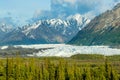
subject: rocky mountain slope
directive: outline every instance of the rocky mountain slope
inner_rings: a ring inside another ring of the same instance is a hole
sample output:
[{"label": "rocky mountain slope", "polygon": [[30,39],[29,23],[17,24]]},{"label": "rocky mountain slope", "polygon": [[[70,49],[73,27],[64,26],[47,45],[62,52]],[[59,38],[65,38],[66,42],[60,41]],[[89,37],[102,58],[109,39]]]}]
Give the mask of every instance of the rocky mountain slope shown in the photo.
[{"label": "rocky mountain slope", "polygon": [[85,28],[78,32],[78,33],[69,43],[69,44],[84,45],[113,45],[111,46],[118,45],[116,46],[120,45],[120,3],[118,4],[111,10],[109,10],[102,14],[96,17],[92,20],[91,21]]},{"label": "rocky mountain slope", "polygon": [[5,45],[8,44],[6,45],[19,44],[35,44],[52,43],[63,43],[67,42],[75,36],[79,30],[81,30],[84,26],[90,22],[90,20],[83,17],[79,14],[74,15],[70,16],[65,20],[57,19],[40,20],[37,22],[33,24],[29,24],[24,26],[21,28],[19,28],[15,29],[7,34],[1,39],[0,43],[1,45]]}]

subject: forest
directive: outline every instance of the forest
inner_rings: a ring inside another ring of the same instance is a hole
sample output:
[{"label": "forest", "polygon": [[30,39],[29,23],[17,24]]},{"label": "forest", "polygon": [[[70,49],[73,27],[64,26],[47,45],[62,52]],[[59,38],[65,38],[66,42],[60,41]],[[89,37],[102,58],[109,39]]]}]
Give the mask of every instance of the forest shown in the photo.
[{"label": "forest", "polygon": [[106,56],[95,54],[79,54],[77,55],[71,56],[70,58],[52,57],[19,57],[21,56],[12,57],[0,58],[0,80],[120,80],[120,57],[119,55],[113,56]]}]

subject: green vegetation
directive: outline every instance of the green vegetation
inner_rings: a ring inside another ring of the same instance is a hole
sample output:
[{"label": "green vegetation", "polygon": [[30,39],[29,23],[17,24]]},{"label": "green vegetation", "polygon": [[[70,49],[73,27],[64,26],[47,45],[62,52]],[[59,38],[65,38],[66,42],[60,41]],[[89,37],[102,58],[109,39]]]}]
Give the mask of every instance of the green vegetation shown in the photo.
[{"label": "green vegetation", "polygon": [[76,36],[69,42],[68,43],[68,44],[83,45],[108,45],[116,48],[120,48],[119,46],[120,42],[120,27],[117,29],[113,30],[109,29],[111,30],[107,30],[103,31],[105,30],[100,30],[97,32],[94,30],[87,31],[87,34],[86,31],[81,31],[76,35],[78,36]]},{"label": "green vegetation", "polygon": [[78,33],[72,40],[68,42],[68,44],[81,45],[104,45],[120,48],[120,22],[118,18],[116,18],[120,16],[120,13],[119,15],[115,14],[118,13],[120,11],[120,7],[112,10],[109,10],[95,17],[95,18],[91,20],[89,24],[84,27],[86,28],[84,28],[78,32]]},{"label": "green vegetation", "polygon": [[119,80],[120,78],[120,63],[119,59],[112,61],[108,61],[110,60],[114,60],[112,59],[116,57],[115,56],[111,58],[111,55],[109,58],[108,56],[106,57],[102,55],[95,55],[97,54],[92,55],[84,54],[86,55],[83,54],[79,55],[75,55],[70,58],[59,58],[55,57],[41,58],[25,58],[21,57],[7,58],[0,59],[0,80]]},{"label": "green vegetation", "polygon": [[112,56],[106,56],[109,61],[120,61],[120,55],[114,55]]},{"label": "green vegetation", "polygon": [[104,60],[105,56],[97,54],[79,54],[71,56],[72,59],[85,60],[98,60],[96,61],[100,60]]}]

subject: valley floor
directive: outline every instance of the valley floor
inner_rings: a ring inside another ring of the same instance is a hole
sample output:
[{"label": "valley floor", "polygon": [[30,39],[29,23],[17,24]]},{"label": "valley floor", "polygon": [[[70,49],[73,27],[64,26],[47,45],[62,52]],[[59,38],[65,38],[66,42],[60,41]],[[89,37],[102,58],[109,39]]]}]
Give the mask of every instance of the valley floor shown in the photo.
[{"label": "valley floor", "polygon": [[[81,55],[77,55],[73,56],[70,58],[51,57],[47,57],[33,58],[24,58],[18,57],[20,56],[10,58],[0,59],[0,80],[120,80],[120,60],[115,60],[117,56],[108,57],[104,58],[104,56],[100,55],[87,55],[83,54]],[[118,58],[120,59],[120,57]]]},{"label": "valley floor", "polygon": [[[41,44],[39,45],[23,45],[5,46],[1,46],[0,49],[0,80],[45,80],[120,80],[120,49],[110,48],[107,46],[76,46],[61,44]],[[25,57],[28,56],[30,57]],[[20,53],[20,57],[19,55]],[[7,54],[7,58],[6,56]]]}]

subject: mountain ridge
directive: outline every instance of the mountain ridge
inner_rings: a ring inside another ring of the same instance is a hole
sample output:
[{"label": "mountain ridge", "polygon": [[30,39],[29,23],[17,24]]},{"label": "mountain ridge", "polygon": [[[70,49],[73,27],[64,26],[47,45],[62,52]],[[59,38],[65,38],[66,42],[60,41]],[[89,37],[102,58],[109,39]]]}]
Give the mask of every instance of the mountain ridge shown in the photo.
[{"label": "mountain ridge", "polygon": [[70,42],[68,42],[69,44],[84,45],[112,45],[112,46],[116,45],[120,45],[120,4],[116,5],[112,10],[108,10],[104,13],[103,13],[100,15],[96,17],[92,20],[91,21],[87,26],[80,31],[78,33]]},{"label": "mountain ridge", "polygon": [[85,25],[89,23],[90,21],[89,19],[85,18],[79,14],[75,14],[77,15],[73,15],[69,17],[65,20],[59,19],[54,19],[40,20],[32,24],[29,24],[24,26],[20,28],[15,29],[10,32],[3,37],[1,41],[0,39],[0,43],[2,46],[2,44],[6,45],[9,44],[7,45],[26,44],[44,44],[48,43],[46,44],[53,43],[65,43],[69,41],[69,40],[73,38],[72,37],[76,35],[78,31],[82,29]]}]

